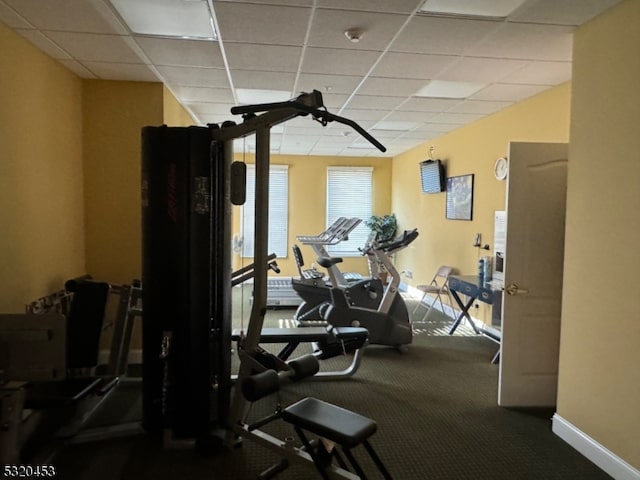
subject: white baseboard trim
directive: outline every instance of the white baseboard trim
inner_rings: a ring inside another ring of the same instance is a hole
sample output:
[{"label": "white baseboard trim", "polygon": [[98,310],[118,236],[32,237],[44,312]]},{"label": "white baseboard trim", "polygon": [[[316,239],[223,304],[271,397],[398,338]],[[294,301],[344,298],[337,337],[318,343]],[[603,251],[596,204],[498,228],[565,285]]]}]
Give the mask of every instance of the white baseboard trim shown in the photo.
[{"label": "white baseboard trim", "polygon": [[636,469],[599,443],[587,435],[572,424],[557,414],[552,417],[552,431],[558,436],[570,445],[613,478],[617,480],[640,480],[640,471]]}]

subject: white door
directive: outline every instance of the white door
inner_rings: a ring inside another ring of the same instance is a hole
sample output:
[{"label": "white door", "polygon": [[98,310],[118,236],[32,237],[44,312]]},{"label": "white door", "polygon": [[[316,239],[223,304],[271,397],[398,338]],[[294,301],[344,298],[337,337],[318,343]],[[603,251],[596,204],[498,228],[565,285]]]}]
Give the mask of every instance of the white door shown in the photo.
[{"label": "white door", "polygon": [[552,406],[556,404],[563,269],[568,145],[564,144],[510,142],[509,151],[509,169],[506,206],[507,214],[507,225],[500,366],[498,403],[502,406]]}]

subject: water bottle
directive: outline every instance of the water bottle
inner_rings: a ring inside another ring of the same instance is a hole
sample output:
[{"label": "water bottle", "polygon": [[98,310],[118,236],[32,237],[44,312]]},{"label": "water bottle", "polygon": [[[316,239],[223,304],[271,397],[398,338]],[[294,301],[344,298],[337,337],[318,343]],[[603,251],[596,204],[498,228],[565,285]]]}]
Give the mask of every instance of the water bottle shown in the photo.
[{"label": "water bottle", "polygon": [[485,269],[485,265],[484,258],[480,258],[478,261],[478,280],[480,284],[484,283]]},{"label": "water bottle", "polygon": [[483,278],[483,283],[487,283],[491,281],[492,279],[492,272],[491,257],[487,256],[486,256],[482,258],[484,259],[484,260],[483,273],[484,273]]}]

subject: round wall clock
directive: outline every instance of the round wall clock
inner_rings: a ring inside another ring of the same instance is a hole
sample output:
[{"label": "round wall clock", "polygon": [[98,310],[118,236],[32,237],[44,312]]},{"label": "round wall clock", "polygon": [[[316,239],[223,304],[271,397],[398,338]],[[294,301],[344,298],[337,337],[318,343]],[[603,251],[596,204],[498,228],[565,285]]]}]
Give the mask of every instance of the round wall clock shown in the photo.
[{"label": "round wall clock", "polygon": [[494,167],[494,172],[496,179],[501,180],[506,179],[508,172],[508,162],[505,157],[501,157],[496,160]]}]

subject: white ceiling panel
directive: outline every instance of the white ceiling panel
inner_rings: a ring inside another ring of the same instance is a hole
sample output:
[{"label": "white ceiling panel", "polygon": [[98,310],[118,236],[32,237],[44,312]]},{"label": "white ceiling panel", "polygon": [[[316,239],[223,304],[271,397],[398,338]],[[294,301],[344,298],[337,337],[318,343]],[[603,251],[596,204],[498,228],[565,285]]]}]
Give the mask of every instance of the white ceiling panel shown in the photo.
[{"label": "white ceiling panel", "polygon": [[73,57],[67,52],[56,44],[47,36],[37,30],[29,29],[27,30],[21,29],[16,31],[18,33],[27,39],[46,54],[55,59],[72,59]]},{"label": "white ceiling panel", "polygon": [[65,59],[57,60],[68,69],[77,75],[81,78],[86,79],[94,79],[99,78],[92,72],[82,63],[72,59],[65,60]]},{"label": "white ceiling panel", "polygon": [[192,102],[196,101],[200,102],[217,103],[223,103],[228,101],[231,97],[231,90],[228,88],[218,88],[196,87],[191,87],[177,86],[172,88],[176,95],[185,100],[185,102]]},{"label": "white ceiling panel", "polygon": [[574,0],[530,0],[508,17],[510,21],[533,23],[544,23],[548,24],[577,26],[582,24],[599,14],[605,9],[609,8],[619,3],[619,0],[600,0],[596,1]]},{"label": "white ceiling panel", "polygon": [[436,78],[451,81],[466,81],[470,78],[474,78],[474,82],[485,83],[498,82],[506,76],[513,73],[526,66],[528,62],[524,60],[515,60],[492,58],[468,57],[461,57],[436,77]]},{"label": "white ceiling panel", "polygon": [[230,115],[230,110],[234,105],[231,103],[219,103],[197,102],[198,103],[185,102],[185,106],[192,110],[194,113],[204,115],[208,114],[219,115]]},{"label": "white ceiling panel", "polygon": [[136,42],[152,62],[154,65],[196,67],[209,67],[224,68],[224,63],[217,42],[193,40],[185,40],[134,36]]},{"label": "white ceiling panel", "polygon": [[525,85],[503,84],[494,84],[473,95],[471,98],[475,100],[498,101],[506,101],[517,102],[525,99],[544,91],[548,87],[537,85]]},{"label": "white ceiling panel", "polygon": [[399,111],[431,112],[439,112],[444,111],[458,104],[461,100],[457,99],[444,99],[436,98],[412,97],[398,108]]},{"label": "white ceiling panel", "polygon": [[157,69],[165,81],[171,85],[213,87],[228,87],[229,85],[227,74],[225,69],[216,68],[194,67],[162,66],[158,66]]},{"label": "white ceiling panel", "polygon": [[347,1],[343,0],[317,0],[317,5],[322,8],[342,9],[369,12],[377,12],[396,13],[409,14],[418,8],[425,0],[351,0]]},{"label": "white ceiling panel", "polygon": [[299,45],[303,43],[311,10],[307,8],[278,6],[274,5],[262,5],[233,2],[216,5],[215,10],[220,30],[220,37],[224,43],[233,42],[282,45]]},{"label": "white ceiling panel", "polygon": [[457,105],[447,110],[448,113],[458,113],[473,114],[490,115],[511,105],[514,102],[502,101],[493,101],[471,100],[464,100]]},{"label": "white ceiling panel", "polygon": [[66,32],[58,31],[44,31],[45,34],[74,58],[83,61],[98,61],[120,63],[142,63],[138,55],[132,50],[128,44],[128,38],[120,35],[110,35]]},{"label": "white ceiling panel", "polygon": [[457,57],[449,55],[429,55],[389,52],[380,61],[372,73],[372,76],[381,77],[411,79],[420,79],[425,81],[434,78],[455,61]]},{"label": "white ceiling panel", "polygon": [[329,73],[337,75],[355,75],[362,76],[366,74],[380,55],[379,52],[364,51],[341,49],[317,48],[307,48],[301,71],[304,73],[310,73],[325,74]]},{"label": "white ceiling panel", "polygon": [[[505,20],[436,16],[416,12],[425,0],[215,0],[210,3],[220,31],[220,42],[169,37],[163,32],[168,15],[162,16],[163,5],[174,9],[176,19],[184,17],[191,9],[202,9],[202,0],[116,0],[119,6],[143,5],[149,15],[130,20],[130,26],[109,0],[0,0],[0,20],[81,78],[163,82],[200,124],[243,120],[229,111],[243,92],[255,97],[250,103],[266,103],[275,91],[283,99],[316,89],[322,92],[327,111],[354,121],[377,136],[389,150],[383,155],[351,128],[335,121],[324,128],[310,116],[297,117],[273,129],[272,151],[293,155],[393,156],[570,79],[573,28],[616,4],[621,0],[527,0]],[[437,91],[436,86],[470,86],[485,86],[475,93],[457,91],[458,98],[443,98],[449,91]],[[240,150],[255,151],[254,137],[234,143]],[[343,32],[359,28],[362,34],[358,43],[351,43]],[[138,35],[132,33],[141,21],[154,34]],[[210,28],[209,18],[200,24],[205,32]]]},{"label": "white ceiling panel", "polygon": [[307,74],[303,73],[298,76],[297,91],[310,91],[315,89],[321,91],[322,93],[326,92],[346,94],[352,93],[363,78],[359,76],[337,75],[313,74]]},{"label": "white ceiling panel", "polygon": [[263,72],[237,69],[233,71],[233,79],[235,88],[270,90],[284,90],[292,93],[295,79],[295,73],[291,72],[275,72],[271,71]]},{"label": "white ceiling panel", "polygon": [[[308,45],[318,47],[357,49],[381,51],[387,46],[403,23],[405,19],[405,15],[400,15],[339,10],[330,10],[318,9],[315,14],[313,23],[309,36]],[[356,43],[351,42],[344,33],[352,28],[361,33],[361,39]]]},{"label": "white ceiling panel", "polygon": [[466,55],[470,56],[489,57],[511,59],[524,59],[558,61],[571,61],[573,27],[546,25],[504,23],[481,42],[467,50]]},{"label": "white ceiling panel", "polygon": [[571,80],[571,71],[572,67],[571,62],[554,62],[530,61],[526,66],[511,74],[505,76],[501,81],[505,83],[529,84],[544,85],[556,85]]},{"label": "white ceiling panel", "polygon": [[461,55],[468,49],[483,39],[502,24],[498,22],[491,21],[421,16],[415,16],[392,44],[390,50],[396,52],[427,53],[453,55]]},{"label": "white ceiling panel", "polygon": [[28,20],[31,25],[40,30],[93,33],[100,33],[104,34],[115,33],[127,34],[126,29],[120,28],[117,32],[114,28],[120,23],[115,20],[115,15],[108,9],[96,7],[94,2],[83,0],[2,0],[20,15]]},{"label": "white ceiling panel", "polygon": [[34,25],[29,22],[22,16],[17,13],[13,8],[2,2],[0,2],[0,20],[5,24],[11,28],[15,29],[22,28],[35,28]]},{"label": "white ceiling panel", "polygon": [[359,93],[365,95],[394,96],[408,97],[413,95],[423,87],[425,86],[426,81],[418,79],[403,79],[393,78],[369,77],[360,88]]},{"label": "white ceiling panel", "polygon": [[351,100],[348,105],[350,108],[359,109],[370,109],[379,110],[377,109],[391,110],[395,109],[398,105],[404,101],[404,97],[386,97],[366,95],[356,95]]},{"label": "white ceiling panel", "polygon": [[298,68],[299,60],[302,51],[302,47],[252,44],[226,43],[224,45],[231,69],[256,70],[265,71],[288,72],[296,72]]},{"label": "white ceiling panel", "polygon": [[147,65],[141,64],[129,64],[98,62],[92,62],[88,61],[83,64],[99,78],[107,80],[116,80],[135,81],[154,82],[158,81],[158,77]]}]

